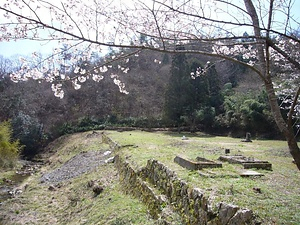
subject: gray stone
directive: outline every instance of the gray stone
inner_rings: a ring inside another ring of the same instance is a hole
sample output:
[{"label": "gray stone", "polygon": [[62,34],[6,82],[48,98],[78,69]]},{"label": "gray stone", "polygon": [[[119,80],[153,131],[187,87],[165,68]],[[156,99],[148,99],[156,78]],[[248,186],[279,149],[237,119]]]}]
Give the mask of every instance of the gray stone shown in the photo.
[{"label": "gray stone", "polygon": [[253,219],[253,212],[251,210],[245,209],[241,209],[243,210],[240,210],[229,220],[228,225],[242,225],[251,224],[251,223]]},{"label": "gray stone", "polygon": [[251,137],[251,133],[247,132],[246,134],[246,138],[243,140],[241,141],[244,142],[252,142]]},{"label": "gray stone", "polygon": [[[116,162],[115,164],[119,171],[120,176],[120,180],[123,184],[126,193],[126,189],[130,189],[130,194],[140,198],[148,207],[150,215],[154,218],[158,218],[161,211],[168,203],[179,214],[184,224],[203,225],[210,225],[249,224],[255,224],[255,219],[251,210],[244,209],[242,210],[237,206],[224,203],[220,203],[218,210],[213,210],[212,205],[209,204],[208,199],[205,195],[202,189],[190,187],[189,183],[181,179],[172,171],[161,163],[155,160],[149,160],[147,163],[146,168],[141,171],[135,171],[126,160],[121,159],[121,157],[116,156]],[[158,189],[162,195],[156,195],[156,189]],[[152,184],[148,186],[150,182]]]},{"label": "gray stone", "polygon": [[263,176],[265,175],[258,172],[250,170],[248,170],[243,172],[239,175],[244,177],[257,176]]},{"label": "gray stone", "polygon": [[219,208],[219,219],[222,225],[223,224],[227,224],[230,220],[235,214],[239,209],[239,207],[234,205],[223,203],[225,202],[221,202]]},{"label": "gray stone", "polygon": [[201,199],[203,195],[203,191],[201,189],[197,188],[193,188],[191,192],[191,196],[193,200],[197,200],[195,199],[200,198]]},{"label": "gray stone", "polygon": [[51,184],[48,188],[49,191],[55,191],[57,189],[52,185]]},{"label": "gray stone", "polygon": [[200,157],[197,157],[198,162],[197,160],[196,162],[189,160],[185,159],[179,156],[177,156],[174,158],[174,162],[175,162],[181,166],[187,169],[192,170],[199,170],[205,168],[217,168],[222,167],[222,165],[221,163],[217,163],[210,160],[205,159]]},{"label": "gray stone", "polygon": [[115,157],[111,157],[107,159],[106,158],[105,163],[114,163]]},{"label": "gray stone", "polygon": [[103,192],[104,188],[101,186],[97,184],[93,186],[93,191],[95,195],[96,196]]},{"label": "gray stone", "polygon": [[103,154],[103,156],[106,156],[111,154],[111,151],[105,151]]},{"label": "gray stone", "polygon": [[242,155],[229,156],[227,155],[225,156],[221,156],[220,155],[219,160],[224,161],[226,161],[233,164],[242,164],[245,170],[246,169],[255,168],[259,169],[272,170],[272,164],[267,161],[264,161],[256,159],[252,157],[246,157]]}]

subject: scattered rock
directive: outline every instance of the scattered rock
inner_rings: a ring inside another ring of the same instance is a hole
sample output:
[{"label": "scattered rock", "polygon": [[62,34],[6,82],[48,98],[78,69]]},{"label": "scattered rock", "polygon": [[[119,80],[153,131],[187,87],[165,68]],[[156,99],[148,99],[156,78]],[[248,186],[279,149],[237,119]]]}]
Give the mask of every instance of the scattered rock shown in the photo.
[{"label": "scattered rock", "polygon": [[48,187],[49,192],[50,191],[55,191],[56,190],[55,186],[51,185]]},{"label": "scattered rock", "polygon": [[106,160],[105,159],[105,163],[114,163],[115,159],[115,157],[111,157]]},{"label": "scattered rock", "polygon": [[90,189],[91,187],[93,191],[96,197],[98,195],[104,190],[104,188],[101,184],[100,186],[97,180],[90,180],[87,185]]},{"label": "scattered rock", "polygon": [[92,187],[95,185],[96,181],[95,180],[92,180],[88,181],[88,182],[87,186],[91,188]]},{"label": "scattered rock", "polygon": [[3,182],[11,185],[13,184],[13,181],[9,179],[5,178],[3,178]]},{"label": "scattered rock", "polygon": [[14,197],[19,194],[22,194],[23,191],[21,189],[17,188],[14,189],[8,192],[12,197]]},{"label": "scattered rock", "polygon": [[253,191],[261,194],[262,193],[261,188],[257,187],[253,187]]},{"label": "scattered rock", "polygon": [[95,196],[99,195],[101,193],[103,193],[101,192],[105,189],[103,187],[97,184],[96,183],[93,187],[93,191],[95,194]]},{"label": "scattered rock", "polygon": [[105,151],[103,154],[103,156],[106,156],[111,154],[111,151]]},{"label": "scattered rock", "polygon": [[108,150],[103,152],[101,151],[94,151],[82,152],[72,158],[68,161],[64,163],[58,168],[48,173],[42,175],[41,180],[40,178],[41,183],[44,183],[55,182],[55,183],[64,181],[69,180],[80,175],[93,169],[105,163],[105,160],[108,155],[112,152]]}]

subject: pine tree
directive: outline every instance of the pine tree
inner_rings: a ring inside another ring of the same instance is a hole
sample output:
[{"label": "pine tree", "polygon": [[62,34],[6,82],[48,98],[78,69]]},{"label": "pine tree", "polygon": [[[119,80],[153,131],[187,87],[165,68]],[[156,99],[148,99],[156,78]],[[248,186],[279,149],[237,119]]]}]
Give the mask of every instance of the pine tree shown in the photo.
[{"label": "pine tree", "polygon": [[207,69],[206,75],[208,80],[208,93],[209,101],[208,105],[211,107],[215,108],[215,109],[218,114],[221,110],[221,107],[223,103],[223,96],[221,92],[220,78],[217,72],[214,64],[209,63],[206,65]]},{"label": "pine tree", "polygon": [[[170,78],[169,84],[166,92],[165,113],[165,117],[167,121],[173,125],[178,126],[182,123],[182,117],[187,113],[190,102],[190,98],[192,90],[190,79],[191,81],[189,68],[186,56],[184,53],[178,53],[173,55],[170,73],[171,73]],[[177,50],[184,50],[184,46],[177,46]]]}]

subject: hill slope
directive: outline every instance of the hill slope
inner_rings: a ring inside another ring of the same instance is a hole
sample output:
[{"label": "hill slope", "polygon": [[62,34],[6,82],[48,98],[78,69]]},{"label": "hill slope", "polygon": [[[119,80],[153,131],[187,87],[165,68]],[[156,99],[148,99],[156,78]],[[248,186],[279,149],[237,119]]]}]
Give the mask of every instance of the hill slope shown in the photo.
[{"label": "hill slope", "polygon": [[[148,216],[146,207],[137,200],[127,195],[123,194],[122,189],[118,181],[118,175],[114,166],[112,163],[105,163],[105,160],[111,157],[108,144],[102,143],[102,138],[100,133],[90,132],[68,136],[65,136],[55,141],[48,146],[48,150],[52,155],[43,155],[43,159],[46,160],[46,164],[42,167],[40,172],[29,177],[22,185],[23,189],[23,193],[3,203],[0,207],[0,224],[109,224],[154,224],[154,221]],[[92,190],[96,183],[103,188],[103,192],[97,194]]]}]

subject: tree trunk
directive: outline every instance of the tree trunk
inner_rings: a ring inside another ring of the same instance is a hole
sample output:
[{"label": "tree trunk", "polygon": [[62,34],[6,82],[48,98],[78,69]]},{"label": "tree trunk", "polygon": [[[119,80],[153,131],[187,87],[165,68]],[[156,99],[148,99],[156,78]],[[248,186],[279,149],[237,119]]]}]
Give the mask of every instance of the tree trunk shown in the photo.
[{"label": "tree trunk", "polygon": [[291,154],[294,159],[294,161],[300,171],[300,151],[299,147],[297,143],[297,141],[293,133],[294,132],[290,132],[286,135],[286,139],[288,143],[289,149]]},{"label": "tree trunk", "polygon": [[[258,44],[257,47],[257,54],[259,63],[260,71],[260,76],[264,82],[268,97],[272,113],[275,121],[279,129],[284,135],[286,139],[288,144],[289,150],[299,170],[300,170],[300,150],[293,132],[292,124],[286,122],[282,116],[277,100],[271,78],[270,74],[269,67],[270,60],[268,52],[269,51],[268,47],[269,45],[266,40],[265,46]],[[259,18],[252,0],[244,0],[245,7],[252,21],[254,33],[257,40],[262,40],[261,30],[259,23]],[[274,2],[270,0],[270,11],[272,9],[272,5]],[[272,27],[271,26],[271,20],[269,20],[268,28]],[[273,12],[271,11],[269,13],[269,18],[271,18]],[[269,30],[267,30],[267,37],[269,34]]]},{"label": "tree trunk", "polygon": [[276,95],[275,94],[272,82],[271,81],[269,82],[265,82],[265,87],[267,92],[270,105],[273,116],[276,123],[279,129],[283,134],[285,137],[288,144],[289,150],[299,170],[300,170],[300,150],[295,137],[292,126],[288,126],[288,125],[284,120],[281,113],[280,108],[278,104]]}]

